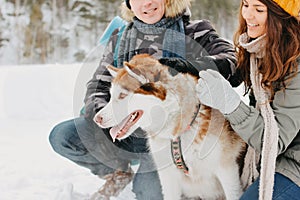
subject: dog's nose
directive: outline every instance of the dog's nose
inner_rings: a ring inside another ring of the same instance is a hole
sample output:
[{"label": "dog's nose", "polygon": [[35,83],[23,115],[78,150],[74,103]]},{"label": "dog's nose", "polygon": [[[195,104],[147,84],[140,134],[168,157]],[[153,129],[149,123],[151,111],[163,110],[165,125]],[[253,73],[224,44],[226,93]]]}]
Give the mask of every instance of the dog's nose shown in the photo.
[{"label": "dog's nose", "polygon": [[95,119],[96,123],[101,124],[102,124],[103,119],[102,116],[98,115],[96,115]]}]

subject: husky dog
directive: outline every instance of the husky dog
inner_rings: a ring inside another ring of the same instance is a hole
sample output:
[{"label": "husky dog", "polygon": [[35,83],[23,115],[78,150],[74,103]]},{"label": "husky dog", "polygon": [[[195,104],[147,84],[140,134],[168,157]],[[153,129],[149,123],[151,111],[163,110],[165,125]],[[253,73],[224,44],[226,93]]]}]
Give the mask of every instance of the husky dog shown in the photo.
[{"label": "husky dog", "polygon": [[233,130],[220,112],[200,104],[196,94],[197,78],[191,75],[179,73],[175,76],[171,75],[167,66],[162,65],[154,58],[146,54],[134,56],[129,62],[124,62],[124,68],[107,67],[114,78],[110,90],[111,98],[107,105],[96,114],[94,120],[100,127],[105,128],[111,127],[110,134],[113,139],[121,140],[129,136],[139,127],[145,131],[148,137],[149,148],[153,156],[160,178],[164,200],[180,200],[182,195],[189,197],[198,197],[202,199],[225,199],[230,200],[239,199],[242,192],[242,188],[240,180],[240,166],[239,162],[247,145],[243,141]]}]

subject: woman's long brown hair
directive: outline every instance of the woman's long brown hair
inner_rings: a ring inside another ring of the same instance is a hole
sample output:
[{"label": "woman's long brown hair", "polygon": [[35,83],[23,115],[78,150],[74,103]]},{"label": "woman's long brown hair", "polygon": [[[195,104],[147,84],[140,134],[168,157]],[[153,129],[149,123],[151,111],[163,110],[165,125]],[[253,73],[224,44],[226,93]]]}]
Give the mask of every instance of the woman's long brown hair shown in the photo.
[{"label": "woman's long brown hair", "polygon": [[[274,84],[280,85],[283,90],[291,78],[296,75],[298,68],[297,58],[300,58],[300,22],[295,18],[291,16],[275,3],[270,0],[258,0],[267,6],[268,10],[267,25],[266,30],[267,44],[265,49],[266,53],[260,62],[259,71],[263,74],[262,82],[262,86],[271,90],[273,97],[274,91]],[[237,67],[246,86],[246,92],[250,89],[251,85],[250,76],[250,54],[239,45],[239,36],[247,31],[247,25],[242,16],[241,12],[243,5],[243,1],[241,1],[239,16],[239,26],[234,36],[234,44],[237,49],[237,56],[238,60]],[[288,79],[285,78],[289,75]]]}]

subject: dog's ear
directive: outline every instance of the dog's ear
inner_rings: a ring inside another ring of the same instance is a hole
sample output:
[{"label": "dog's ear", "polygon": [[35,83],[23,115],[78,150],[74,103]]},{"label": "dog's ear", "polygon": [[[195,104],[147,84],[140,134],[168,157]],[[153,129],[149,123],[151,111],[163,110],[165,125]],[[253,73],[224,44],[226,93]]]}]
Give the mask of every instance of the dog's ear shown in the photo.
[{"label": "dog's ear", "polygon": [[114,77],[116,77],[117,74],[120,69],[115,67],[111,65],[109,65],[105,68],[107,68],[110,74]]},{"label": "dog's ear", "polygon": [[134,78],[140,82],[141,84],[145,84],[149,82],[149,80],[143,75],[141,73],[138,69],[135,68],[135,65],[133,65],[127,62],[124,62],[124,69],[126,70],[129,75],[130,76]]},{"label": "dog's ear", "polygon": [[133,70],[134,66],[135,65],[130,64],[130,63],[125,61],[124,64],[125,65],[130,69]]}]

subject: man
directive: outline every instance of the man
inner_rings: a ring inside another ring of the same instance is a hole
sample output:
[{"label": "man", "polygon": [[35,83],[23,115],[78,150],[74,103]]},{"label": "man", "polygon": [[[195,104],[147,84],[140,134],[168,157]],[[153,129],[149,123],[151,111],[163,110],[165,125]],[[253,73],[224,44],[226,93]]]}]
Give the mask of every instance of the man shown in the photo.
[{"label": "man", "polygon": [[55,127],[50,134],[50,141],[55,151],[79,165],[90,169],[92,173],[107,181],[93,196],[92,199],[108,199],[112,196],[117,196],[131,180],[134,175],[129,164],[134,160],[139,160],[140,165],[133,181],[133,191],[138,199],[148,199],[158,200],[163,199],[159,179],[151,156],[148,152],[145,138],[142,130],[138,129],[135,134],[124,140],[113,143],[109,135],[109,130],[104,130],[98,127],[93,121],[95,113],[105,106],[109,100],[109,89],[112,78],[105,66],[112,65],[123,68],[123,61],[129,61],[135,54],[147,53],[160,60],[161,63],[172,67],[171,73],[175,74],[179,71],[185,73],[191,73],[198,76],[198,70],[211,68],[220,72],[225,78],[230,80],[235,68],[235,61],[234,50],[231,44],[220,37],[207,20],[191,21],[189,12],[190,0],[128,0],[123,3],[122,11],[123,17],[130,22],[125,27],[115,30],[108,43],[102,59],[92,79],[88,82],[85,103],[85,115],[70,121],[63,122]]}]

